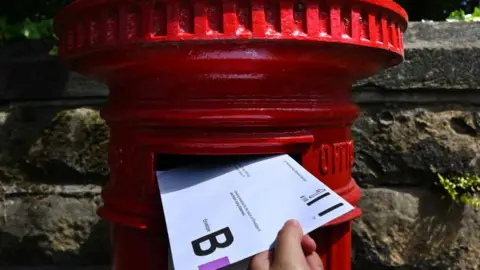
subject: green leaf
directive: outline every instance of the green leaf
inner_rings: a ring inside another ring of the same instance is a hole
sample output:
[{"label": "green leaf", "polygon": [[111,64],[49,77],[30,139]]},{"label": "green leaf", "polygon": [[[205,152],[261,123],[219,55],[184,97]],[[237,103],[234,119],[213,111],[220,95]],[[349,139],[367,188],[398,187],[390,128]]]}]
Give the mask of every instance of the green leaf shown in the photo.
[{"label": "green leaf", "polygon": [[465,12],[462,10],[456,10],[452,12],[451,12],[447,19],[454,19],[461,20],[461,21],[465,20]]},{"label": "green leaf", "polygon": [[480,176],[471,175],[457,176],[445,177],[437,173],[438,179],[438,183],[441,185],[454,201],[470,205],[474,207],[480,207]]},{"label": "green leaf", "polygon": [[36,24],[32,23],[29,19],[27,19],[24,21],[23,28],[21,31],[22,35],[28,39],[39,39],[40,37],[40,35],[37,29],[37,28]]},{"label": "green leaf", "polygon": [[57,45],[53,45],[55,46],[49,51],[49,55],[53,56],[57,56],[58,54],[58,47]]},{"label": "green leaf", "polygon": [[474,12],[473,10],[472,17],[475,18],[480,18],[480,7],[475,7]]}]

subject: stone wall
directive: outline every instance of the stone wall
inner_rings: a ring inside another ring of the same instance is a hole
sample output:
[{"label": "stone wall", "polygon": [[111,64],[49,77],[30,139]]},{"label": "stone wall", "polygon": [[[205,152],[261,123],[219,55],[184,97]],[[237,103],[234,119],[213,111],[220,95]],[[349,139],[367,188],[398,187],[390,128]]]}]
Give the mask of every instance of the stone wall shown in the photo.
[{"label": "stone wall", "polygon": [[[354,269],[480,269],[480,210],[452,203],[438,185],[435,171],[446,174],[480,174],[480,23],[412,23],[406,37],[406,62],[400,66],[358,83],[354,89],[354,97],[363,112],[352,130],[356,145],[356,159],[353,175],[364,190],[360,205],[364,212],[363,216],[354,223]],[[109,261],[108,225],[94,214],[101,201],[99,197],[101,187],[107,180],[106,148],[108,140],[108,130],[97,111],[105,103],[108,89],[104,86],[61,68],[55,58],[47,56],[50,44],[40,41],[9,44],[0,48],[0,269],[10,266],[47,265],[107,265]]]}]

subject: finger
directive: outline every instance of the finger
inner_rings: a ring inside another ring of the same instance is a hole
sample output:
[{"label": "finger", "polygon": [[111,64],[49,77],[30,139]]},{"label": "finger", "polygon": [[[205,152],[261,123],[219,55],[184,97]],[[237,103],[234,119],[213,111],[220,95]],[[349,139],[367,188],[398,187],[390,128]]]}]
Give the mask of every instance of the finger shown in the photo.
[{"label": "finger", "polygon": [[259,253],[251,258],[248,268],[250,270],[266,270],[270,269],[272,254],[271,256],[272,251],[266,251]]},{"label": "finger", "polygon": [[316,248],[316,243],[308,234],[304,236],[303,237],[301,243],[302,248],[304,252],[304,253],[309,254],[315,251],[317,247]]},{"label": "finger", "polygon": [[305,261],[305,256],[301,244],[303,237],[303,231],[297,220],[291,220],[286,222],[284,226],[280,231],[277,237],[275,251],[275,263],[284,264],[288,265],[295,264],[299,261],[298,263]]},{"label": "finger", "polygon": [[310,269],[315,270],[322,270],[324,269],[323,264],[320,257],[316,252],[312,252],[311,254],[307,255],[306,259]]}]

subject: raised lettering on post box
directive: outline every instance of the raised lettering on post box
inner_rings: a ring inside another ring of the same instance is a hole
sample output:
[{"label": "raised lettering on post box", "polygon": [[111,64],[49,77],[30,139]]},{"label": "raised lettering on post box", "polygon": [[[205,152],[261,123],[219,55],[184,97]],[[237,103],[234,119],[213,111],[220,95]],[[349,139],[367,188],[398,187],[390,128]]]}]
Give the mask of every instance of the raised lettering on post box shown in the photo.
[{"label": "raised lettering on post box", "polygon": [[350,177],[351,171],[352,166],[354,162],[354,146],[353,141],[348,141],[344,142],[339,142],[331,144],[322,144],[320,148],[320,173],[324,176],[346,176]]}]

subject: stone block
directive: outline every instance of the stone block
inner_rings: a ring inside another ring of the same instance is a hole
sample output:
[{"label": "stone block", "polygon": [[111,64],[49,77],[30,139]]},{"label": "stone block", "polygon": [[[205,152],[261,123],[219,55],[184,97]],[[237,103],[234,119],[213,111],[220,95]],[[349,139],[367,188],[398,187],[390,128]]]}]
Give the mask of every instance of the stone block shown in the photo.
[{"label": "stone block", "polygon": [[376,188],[363,190],[362,198],[359,205],[363,210],[363,214],[353,225],[354,270],[372,269],[385,270],[393,269],[412,270],[430,269],[443,270],[480,270],[480,210],[454,203],[449,198],[442,198],[441,193],[425,189],[413,188],[402,188],[396,189]]},{"label": "stone block", "polygon": [[375,186],[410,185],[419,186],[430,186],[437,182],[437,173],[446,174],[480,174],[480,107],[438,105],[419,108],[415,106],[387,106],[376,105],[363,107],[360,117],[352,128],[352,133],[355,143],[355,163],[353,169],[353,176],[362,187]]},{"label": "stone block", "polygon": [[57,106],[18,106],[6,110],[1,114],[0,129],[0,174],[3,178],[2,182],[21,182],[74,184],[105,183],[109,172],[107,161],[107,154],[109,131],[97,109],[92,107],[72,108]]},{"label": "stone block", "polygon": [[458,23],[436,22],[425,23],[419,22],[411,22],[405,36],[405,62],[398,66],[381,72],[375,76],[358,82],[356,86],[373,85],[385,89],[409,90],[420,89],[438,89],[464,90],[473,89],[480,90],[480,81],[478,77],[480,70],[480,23]]},{"label": "stone block", "polygon": [[0,269],[9,265],[46,265],[50,264],[59,265],[107,265],[110,259],[109,248],[110,243],[107,223],[99,219],[96,214],[96,210],[101,203],[99,195],[101,189],[97,186],[65,186],[33,185],[29,187],[18,187],[14,185],[2,185],[0,191],[2,200],[0,204]]}]

